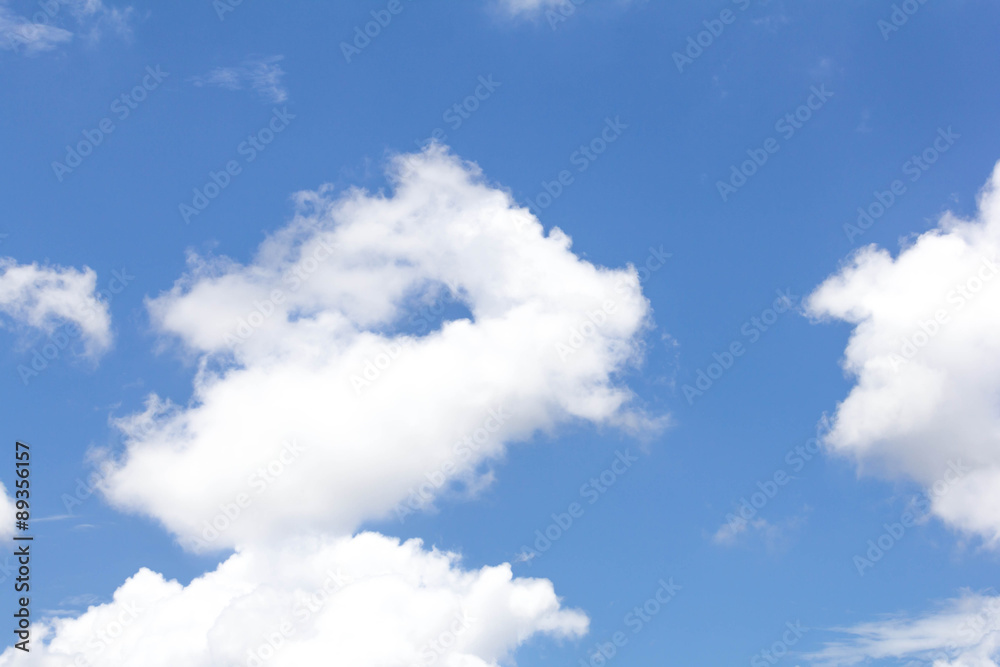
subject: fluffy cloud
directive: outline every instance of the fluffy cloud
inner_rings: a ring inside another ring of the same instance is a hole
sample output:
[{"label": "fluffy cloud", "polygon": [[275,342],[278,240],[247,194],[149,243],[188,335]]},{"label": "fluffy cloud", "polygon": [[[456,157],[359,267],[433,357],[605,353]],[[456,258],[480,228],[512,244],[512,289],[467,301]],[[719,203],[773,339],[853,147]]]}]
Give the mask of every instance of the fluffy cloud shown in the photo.
[{"label": "fluffy cloud", "polygon": [[[895,258],[875,245],[860,249],[836,275],[827,280],[808,298],[807,309],[816,318],[836,318],[855,325],[842,364],[857,383],[837,409],[834,424],[825,441],[834,451],[854,458],[863,470],[915,479],[931,491],[933,513],[965,533],[981,536],[990,546],[1000,546],[1000,337],[1000,164],[980,196],[977,217],[967,221],[946,213],[936,228],[911,241]],[[958,479],[952,479],[954,469],[969,470]]]},{"label": "fluffy cloud", "polygon": [[829,644],[821,651],[805,657],[821,667],[841,667],[875,660],[896,659],[920,660],[938,667],[996,667],[1000,658],[1000,596],[966,593],[959,598],[950,601],[940,610],[920,618],[897,618],[864,624],[842,631],[852,636],[847,640]]},{"label": "fluffy cloud", "polygon": [[87,268],[82,269],[42,266],[37,264],[21,265],[11,258],[0,258],[0,312],[18,324],[38,329],[50,334],[61,324],[70,322],[79,327],[88,355],[95,356],[107,350],[112,341],[108,306],[97,296],[95,271]]},{"label": "fluffy cloud", "polygon": [[250,89],[270,103],[280,103],[287,100],[288,94],[282,83],[285,72],[279,63],[284,56],[273,56],[271,57],[246,61],[241,66],[215,68],[208,73],[191,79],[196,86],[216,86],[233,91]]},{"label": "fluffy cloud", "polygon": [[[419,488],[432,497],[455,481],[476,487],[484,464],[503,455],[505,444],[575,419],[642,429],[652,425],[641,413],[628,408],[631,394],[614,376],[638,358],[649,311],[634,268],[608,271],[580,259],[570,251],[570,239],[556,228],[547,235],[527,210],[517,207],[506,192],[485,183],[477,169],[436,146],[421,154],[393,160],[393,195],[352,190],[334,199],[328,190],[298,195],[298,212],[288,226],[270,236],[247,266],[224,258],[191,257],[189,275],[148,304],[156,327],[176,337],[202,360],[191,404],[183,407],[152,397],[147,411],[122,422],[127,450],[107,475],[102,489],[115,506],[156,517],[188,547],[236,547],[313,529],[348,535],[365,520],[388,516]],[[421,305],[446,296],[463,305],[466,314],[420,334],[408,330]]]},{"label": "fluffy cloud", "polygon": [[[494,667],[535,634],[570,639],[585,634],[589,620],[579,611],[564,609],[547,580],[513,579],[509,565],[462,570],[457,556],[371,533],[350,536],[362,521],[387,515],[419,485],[435,495],[457,479],[475,489],[488,474],[481,466],[502,455],[507,443],[576,419],[635,429],[656,428],[660,423],[627,406],[632,395],[614,377],[638,358],[649,312],[635,269],[607,270],[581,260],[570,251],[570,239],[556,228],[548,233],[504,191],[486,183],[478,169],[433,145],[420,154],[393,159],[391,195],[351,190],[335,198],[328,189],[297,195],[297,213],[289,224],[266,239],[251,263],[191,256],[189,273],[148,305],[155,326],[201,360],[191,403],[181,407],[151,396],[146,411],[120,421],[126,451],[102,459],[102,492],[117,506],[155,517],[191,548],[237,547],[235,555],[185,587],[144,568],[119,589],[110,603],[93,607],[79,617],[45,621],[30,657],[19,655],[17,663],[43,667],[73,665],[303,665],[334,661],[354,665],[440,665],[450,667]],[[458,316],[432,323],[412,314],[447,294]],[[6,651],[0,665],[14,664],[14,650]]]},{"label": "fluffy cloud", "polygon": [[562,609],[549,581],[512,578],[509,566],[489,567],[474,571],[462,570],[454,554],[425,550],[417,539],[404,543],[368,532],[349,539],[299,539],[280,548],[252,549],[232,556],[215,570],[184,586],[143,568],[117,590],[111,602],[91,607],[78,618],[51,620],[35,628],[39,640],[28,655],[9,647],[0,658],[0,665],[43,667],[140,665],[147,667],[238,665],[298,666],[334,663],[362,667],[437,665],[444,667],[491,667],[536,633],[560,638],[581,636],[587,630],[587,618],[578,611]]}]

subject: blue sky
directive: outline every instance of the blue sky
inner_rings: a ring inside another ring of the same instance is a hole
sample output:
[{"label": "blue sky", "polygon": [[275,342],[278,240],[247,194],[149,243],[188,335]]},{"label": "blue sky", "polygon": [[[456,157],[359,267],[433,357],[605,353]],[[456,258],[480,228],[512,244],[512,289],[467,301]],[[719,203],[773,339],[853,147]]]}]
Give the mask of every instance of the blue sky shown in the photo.
[{"label": "blue sky", "polygon": [[[553,591],[529,588],[540,613],[491,601],[490,633],[474,619],[437,664],[601,665],[600,646],[625,636],[606,664],[910,664],[987,665],[998,659],[995,631],[954,636],[925,630],[997,615],[995,580],[1000,533],[998,376],[1000,296],[988,279],[1000,238],[1000,207],[986,185],[1000,156],[997,6],[984,1],[932,2],[531,2],[196,3],[0,2],[0,138],[4,211],[0,300],[5,438],[33,446],[33,618],[43,631],[29,656],[8,648],[0,664],[70,665],[128,594],[200,608],[196,593],[138,579],[111,598],[142,567],[185,586],[238,553],[294,571],[301,538],[324,542],[309,563],[326,559],[403,561],[392,539],[424,541],[396,575],[416,583],[404,593],[363,588],[316,615],[351,619],[350,605],[401,595],[412,617],[436,599],[475,608],[477,597],[459,578],[510,562],[514,578],[550,580]],[[173,664],[244,664],[270,622],[266,605],[244,601],[176,631],[160,612],[144,615],[86,659],[97,665],[160,664],[140,651],[138,637],[209,637],[204,651],[162,655]],[[245,457],[267,454],[248,440],[287,425],[266,409],[280,398],[303,407],[293,429],[313,459],[270,488],[238,528],[203,550],[186,543]],[[417,442],[474,432],[500,400],[512,421],[452,472],[431,503],[399,518],[413,481],[440,470],[447,447]],[[344,650],[358,664],[411,664],[453,618],[443,610],[438,631],[395,616]],[[348,378],[389,341],[414,343],[388,364],[391,381],[352,395]],[[885,375],[895,349],[943,306],[947,320],[900,375]],[[221,340],[276,289],[289,298],[235,354]],[[282,278],[325,233],[338,247],[301,291]],[[291,639],[267,664],[301,664],[339,649],[336,639]],[[857,562],[916,503],[921,515],[870,568]],[[245,576],[247,596],[295,595],[317,584]],[[986,285],[967,308],[947,306],[947,290],[976,273]],[[572,337],[617,284],[616,309],[575,347]],[[551,344],[546,363],[528,363],[528,349],[551,334],[574,349],[568,360]],[[681,586],[646,622],[627,615],[660,593],[663,581]],[[573,506],[576,517],[545,550],[525,551]],[[775,490],[746,522],[727,521],[745,497]],[[76,490],[103,462],[116,470],[91,493]],[[68,341],[29,374],[34,355],[54,341]],[[457,573],[434,584],[413,574],[425,567]],[[144,413],[148,429],[124,429],[115,421]],[[961,472],[935,495],[934,484],[959,459]],[[434,549],[461,554],[461,561],[430,565]],[[883,212],[860,234],[858,209]],[[238,613],[254,617],[243,637],[231,630]],[[367,43],[356,36],[379,17],[385,23]],[[145,413],[151,393],[175,407]],[[385,536],[377,545],[352,537],[365,530]],[[13,465],[0,471],[9,496],[14,484]],[[404,647],[378,658],[375,646]]]}]

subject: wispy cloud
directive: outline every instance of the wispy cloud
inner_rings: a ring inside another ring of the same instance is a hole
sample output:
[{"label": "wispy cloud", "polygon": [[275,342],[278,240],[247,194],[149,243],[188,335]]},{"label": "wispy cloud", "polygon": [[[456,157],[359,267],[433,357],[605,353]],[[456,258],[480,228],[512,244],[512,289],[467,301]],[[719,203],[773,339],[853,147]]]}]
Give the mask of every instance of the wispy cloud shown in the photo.
[{"label": "wispy cloud", "polygon": [[569,0],[501,0],[501,6],[512,14],[523,14],[535,12],[545,9],[559,6],[566,3]]},{"label": "wispy cloud", "polygon": [[107,6],[100,0],[66,0],[39,4],[40,9],[29,18],[16,14],[9,9],[5,0],[0,0],[0,49],[33,55],[52,50],[71,41],[78,35],[92,43],[99,41],[108,32],[127,39],[131,37],[134,9],[129,6],[121,8]]},{"label": "wispy cloud", "polygon": [[197,86],[216,86],[232,91],[251,90],[269,102],[280,103],[288,100],[288,94],[282,82],[285,72],[279,63],[284,57],[279,55],[262,58],[245,60],[240,66],[228,67],[217,67],[204,75],[196,76],[189,79]]},{"label": "wispy cloud", "polygon": [[820,667],[838,667],[867,663],[872,660],[905,659],[924,661],[942,667],[995,666],[1000,654],[1000,598],[993,595],[984,595],[965,592],[962,597],[950,601],[940,609],[919,618],[905,617],[892,617],[839,630],[848,636],[842,641],[827,644],[822,650],[805,657]]},{"label": "wispy cloud", "polygon": [[36,23],[12,13],[4,6],[0,4],[0,48],[13,51],[23,51],[27,56],[55,49],[61,44],[71,41],[74,34],[64,29],[41,23]]},{"label": "wispy cloud", "polygon": [[[564,17],[568,16],[584,3],[579,0],[496,0],[500,10],[511,16],[521,16],[528,17],[537,16],[544,12],[554,10]],[[630,4],[635,0],[617,0],[617,4],[624,6]]]},{"label": "wispy cloud", "polygon": [[768,551],[776,551],[787,545],[790,538],[790,534],[804,523],[809,510],[808,506],[800,513],[777,524],[772,523],[761,517],[746,519],[735,517],[720,526],[711,539],[714,544],[725,547],[733,547],[745,540],[749,540],[753,537],[759,538]]}]

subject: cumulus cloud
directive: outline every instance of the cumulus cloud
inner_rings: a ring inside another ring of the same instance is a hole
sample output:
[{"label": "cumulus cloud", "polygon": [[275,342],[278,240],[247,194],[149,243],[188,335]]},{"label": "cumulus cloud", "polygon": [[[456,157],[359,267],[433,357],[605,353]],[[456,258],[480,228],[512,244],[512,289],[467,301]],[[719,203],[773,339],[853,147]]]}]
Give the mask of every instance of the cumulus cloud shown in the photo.
[{"label": "cumulus cloud", "polygon": [[[346,535],[366,520],[397,516],[400,505],[419,487],[432,498],[457,483],[474,489],[509,443],[574,420],[611,423],[630,429],[655,428],[656,422],[629,405],[632,395],[615,377],[639,358],[650,311],[635,270],[599,268],[573,255],[567,235],[555,228],[546,235],[540,223],[504,191],[485,182],[478,169],[433,146],[423,153],[392,160],[392,195],[352,190],[336,197],[328,190],[298,194],[295,219],[263,242],[252,262],[191,256],[190,271],[171,290],[148,302],[154,326],[177,339],[202,361],[190,405],[178,406],[151,396],[147,411],[121,421],[126,443],[124,455],[109,464],[102,490],[115,506],[153,516],[193,549],[239,546],[315,529]],[[413,312],[444,293],[464,306],[465,314],[419,334],[412,330]],[[241,499],[239,517],[216,536],[211,524]]]},{"label": "cumulus cloud", "polygon": [[804,657],[820,667],[838,667],[866,663],[871,660],[918,660],[936,667],[996,667],[1000,658],[1000,596],[967,592],[960,597],[950,601],[939,610],[919,618],[895,617],[840,630],[850,638],[826,645],[822,650]]},{"label": "cumulus cloud", "polygon": [[58,48],[62,44],[70,42],[77,33],[92,43],[98,41],[108,31],[126,39],[132,35],[133,7],[116,8],[107,6],[100,0],[54,0],[38,3],[35,11],[30,17],[17,15],[8,8],[5,0],[0,0],[0,48],[32,55]]},{"label": "cumulus cloud", "polygon": [[54,266],[41,266],[36,263],[22,265],[10,258],[0,258],[0,312],[16,324],[31,327],[51,335],[59,325],[69,322],[79,327],[88,355],[97,356],[109,348],[112,341],[111,320],[107,304],[98,298],[95,272],[87,267],[81,270]]},{"label": "cumulus cloud", "polygon": [[[854,326],[843,360],[843,368],[856,382],[846,399],[837,406],[834,423],[825,441],[833,451],[853,458],[862,470],[885,475],[910,477],[932,491],[932,511],[944,521],[968,534],[981,536],[989,546],[1000,546],[1000,332],[1000,164],[980,195],[977,215],[968,221],[946,213],[936,228],[912,240],[895,256],[873,245],[859,250],[839,272],[828,279],[810,296],[806,308],[813,317],[843,320]],[[948,477],[955,470],[968,470],[957,481]]]},{"label": "cumulus cloud", "polygon": [[51,667],[75,665],[155,667],[237,665],[301,666],[333,663],[363,667],[434,665],[472,667],[494,667],[525,641],[538,634],[570,639],[587,632],[588,619],[579,611],[562,609],[549,581],[512,577],[509,565],[462,570],[455,554],[426,550],[418,539],[404,543],[368,532],[351,538],[302,538],[278,548],[251,549],[235,555],[186,586],[144,568],[125,582],[108,603],[93,606],[77,618],[51,619],[35,626],[37,640],[28,655],[9,647],[0,657],[0,664]]},{"label": "cumulus cloud", "polygon": [[[123,453],[98,455],[102,491],[116,506],[155,517],[192,549],[237,548],[218,568],[184,586],[143,568],[117,590],[112,600],[75,617],[45,619],[30,657],[4,652],[0,665],[125,665],[317,664],[331,660],[353,665],[447,665],[453,667],[494,667],[533,636],[579,638],[589,627],[585,614],[562,606],[549,581],[513,577],[509,564],[466,571],[457,556],[368,532],[352,535],[363,521],[384,517],[419,484],[435,495],[457,481],[474,490],[491,475],[485,466],[502,455],[507,444],[576,420],[643,430],[660,425],[630,405],[631,395],[616,376],[639,358],[650,311],[634,268],[610,270],[579,260],[558,228],[546,234],[539,222],[504,191],[486,182],[478,169],[435,145],[420,154],[392,160],[390,194],[351,190],[335,197],[329,188],[298,194],[295,218],[265,240],[249,264],[219,257],[190,257],[190,271],[169,291],[148,302],[154,326],[200,359],[192,399],[185,407],[151,396],[146,410],[118,422],[126,438]],[[414,320],[413,312],[446,294],[458,304],[454,317],[432,322]]]},{"label": "cumulus cloud", "polygon": [[249,89],[267,101],[273,103],[281,103],[288,99],[287,91],[282,82],[285,72],[279,63],[284,56],[271,56],[271,57],[247,60],[242,65],[233,67],[218,67],[206,74],[194,77],[190,80],[197,86],[216,86],[232,91]]}]

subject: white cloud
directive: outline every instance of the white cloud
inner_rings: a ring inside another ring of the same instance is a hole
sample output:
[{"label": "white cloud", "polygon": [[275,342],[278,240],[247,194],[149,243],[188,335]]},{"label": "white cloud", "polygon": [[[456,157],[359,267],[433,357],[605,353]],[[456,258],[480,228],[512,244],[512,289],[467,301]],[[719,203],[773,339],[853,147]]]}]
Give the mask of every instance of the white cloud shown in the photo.
[{"label": "white cloud", "polygon": [[940,610],[920,618],[897,617],[864,624],[841,631],[850,635],[850,639],[825,645],[821,651],[806,656],[814,665],[836,667],[866,663],[870,660],[905,659],[925,661],[935,667],[996,667],[1000,658],[1000,597],[967,592],[957,599],[950,601]]},{"label": "white cloud", "polygon": [[[845,267],[824,282],[809,298],[806,309],[815,317],[840,319],[855,325],[842,364],[857,383],[837,409],[834,424],[825,441],[833,451],[852,457],[864,471],[912,478],[933,492],[936,484],[947,492],[932,493],[934,514],[965,533],[981,536],[989,546],[1000,546],[1000,332],[1000,164],[980,197],[977,218],[966,221],[946,213],[937,228],[911,241],[894,260],[887,251],[871,246],[859,250]],[[955,481],[949,478],[949,469],[970,470]]]},{"label": "white cloud", "polygon": [[108,305],[99,299],[96,290],[96,273],[85,266],[83,270],[55,266],[21,265],[11,258],[0,258],[0,312],[18,324],[32,327],[50,334],[62,323],[71,322],[79,327],[88,355],[96,356],[107,350],[112,342]]},{"label": "white cloud", "polygon": [[[351,190],[335,198],[328,189],[298,194],[295,219],[265,240],[249,265],[224,258],[191,257],[189,275],[148,304],[155,328],[178,339],[200,362],[193,401],[184,407],[150,397],[148,411],[121,421],[127,446],[119,458],[102,457],[103,492],[116,506],[154,516],[191,548],[236,547],[236,554],[186,587],[143,568],[115,593],[114,600],[75,617],[44,619],[30,657],[5,651],[0,663],[60,667],[69,661],[110,667],[237,664],[304,665],[330,662],[372,667],[390,664],[495,667],[534,635],[576,639],[588,630],[584,613],[562,607],[549,580],[514,579],[509,565],[462,570],[456,556],[371,533],[350,536],[363,521],[384,516],[418,484],[428,484],[434,495],[458,479],[472,489],[490,474],[481,466],[503,454],[506,444],[577,419],[637,429],[655,428],[658,422],[627,406],[632,394],[614,380],[617,373],[638,360],[650,310],[633,267],[615,271],[596,267],[571,253],[569,238],[556,228],[549,233],[504,191],[486,183],[477,169],[433,145],[422,154],[392,160],[392,194]],[[438,324],[421,333],[401,333],[414,309],[450,290],[470,316]]]},{"label": "white cloud", "polygon": [[24,17],[16,16],[0,3],[0,48],[17,51],[24,49],[26,54],[31,55],[57,48],[60,44],[70,41],[73,35],[70,31],[43,23],[36,23]]},{"label": "white cloud", "polygon": [[512,14],[529,14],[566,4],[571,0],[500,0],[503,7]]},{"label": "white cloud", "polygon": [[777,523],[773,523],[761,517],[754,517],[747,519],[730,513],[728,520],[719,527],[712,537],[712,542],[718,546],[727,547],[733,547],[741,543],[748,542],[752,539],[759,540],[769,551],[773,551],[785,548],[789,543],[792,534],[804,524],[809,509],[807,506],[798,514]]},{"label": "white cloud", "polygon": [[738,518],[734,520],[728,521],[721,525],[712,538],[713,543],[723,546],[735,546],[741,537],[746,535],[750,531],[761,534],[766,541],[771,542],[779,538],[781,534],[780,528],[761,518],[756,518],[749,520]]},{"label": "white cloud", "polygon": [[135,12],[133,7],[129,6],[121,8],[107,6],[100,0],[64,0],[88,39],[92,41],[98,41],[107,31],[125,39],[132,37],[132,23],[134,19]]},{"label": "white cloud", "polygon": [[16,15],[8,9],[4,0],[0,0],[0,48],[32,55],[54,49],[72,40],[75,34],[79,34],[91,42],[99,41],[106,31],[127,39],[132,35],[131,24],[135,13],[132,7],[117,8],[104,5],[101,0],[52,0],[37,3],[34,13],[29,17]]},{"label": "white cloud", "polygon": [[[496,0],[500,11],[512,17],[526,17],[531,18],[540,17],[544,12],[552,27],[573,14],[585,3],[580,0]],[[619,7],[631,5],[636,0],[614,0]]]},{"label": "white cloud", "polygon": [[30,655],[9,647],[0,657],[0,665],[59,667],[70,665],[168,667],[213,667],[217,665],[263,665],[283,667],[334,663],[362,667],[439,665],[443,667],[493,667],[534,635],[575,638],[587,632],[588,618],[578,611],[562,609],[549,581],[513,577],[508,565],[469,571],[461,568],[454,554],[425,550],[417,539],[404,543],[367,532],[349,539],[312,538],[296,540],[278,548],[256,548],[233,555],[216,569],[185,586],[144,568],[124,583],[108,604],[93,606],[78,618],[50,619],[35,626]]},{"label": "white cloud", "polygon": [[0,482],[0,539],[6,539],[11,537],[15,532],[15,518],[16,508],[13,499],[8,495],[6,487]]},{"label": "white cloud", "polygon": [[[628,405],[632,394],[614,378],[638,358],[650,311],[634,269],[610,270],[594,266],[571,253],[569,237],[556,228],[547,235],[527,210],[515,206],[508,193],[484,182],[478,170],[434,146],[422,154],[393,160],[394,192],[390,195],[352,190],[334,199],[328,190],[299,194],[296,218],[264,242],[248,266],[227,259],[192,257],[190,274],[148,304],[155,327],[178,338],[202,360],[191,404],[183,408],[152,397],[147,412],[122,422],[127,450],[106,477],[103,490],[115,506],[156,517],[187,546],[238,547],[314,529],[347,535],[366,520],[393,516],[393,509],[421,485],[433,497],[457,481],[475,488],[485,465],[501,456],[507,444],[576,419],[642,429],[654,424]],[[451,289],[471,314],[421,336],[396,332],[419,305]],[[247,497],[237,519],[216,538],[209,525],[243,494]]]},{"label": "white cloud", "polygon": [[284,56],[273,56],[266,58],[246,60],[240,67],[218,67],[203,75],[194,77],[190,80],[197,86],[216,86],[233,91],[249,89],[271,103],[280,103],[288,100],[288,94],[282,83],[285,72],[279,63]]}]

